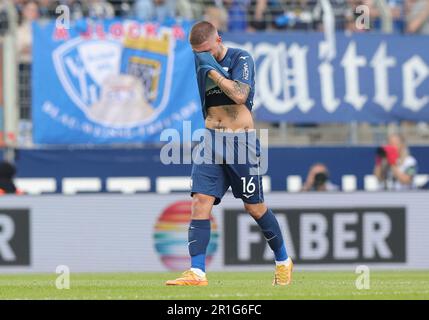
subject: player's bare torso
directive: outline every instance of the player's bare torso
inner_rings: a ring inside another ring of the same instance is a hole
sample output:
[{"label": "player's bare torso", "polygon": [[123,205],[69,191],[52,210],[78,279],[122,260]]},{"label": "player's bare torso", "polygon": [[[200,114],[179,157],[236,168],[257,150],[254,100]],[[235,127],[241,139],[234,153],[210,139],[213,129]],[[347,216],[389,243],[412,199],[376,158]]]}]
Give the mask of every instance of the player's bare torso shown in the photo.
[{"label": "player's bare torso", "polygon": [[206,128],[222,130],[234,130],[232,131],[242,130],[246,131],[254,128],[254,126],[252,114],[247,107],[243,104],[244,105],[235,105],[213,106],[208,109],[208,113],[206,118],[205,123]]}]

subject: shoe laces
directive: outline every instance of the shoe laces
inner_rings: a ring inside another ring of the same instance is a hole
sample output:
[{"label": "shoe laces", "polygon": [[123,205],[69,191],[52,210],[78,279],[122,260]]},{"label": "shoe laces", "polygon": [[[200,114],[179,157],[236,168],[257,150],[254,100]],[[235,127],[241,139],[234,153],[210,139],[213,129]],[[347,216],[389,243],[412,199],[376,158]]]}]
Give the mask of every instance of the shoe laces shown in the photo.
[{"label": "shoe laces", "polygon": [[285,282],[288,280],[288,275],[286,271],[286,266],[282,265],[276,267],[275,277],[275,281],[278,282],[278,281]]},{"label": "shoe laces", "polygon": [[183,277],[188,277],[195,278],[197,276],[194,272],[190,270],[186,270],[183,274],[182,273]]}]

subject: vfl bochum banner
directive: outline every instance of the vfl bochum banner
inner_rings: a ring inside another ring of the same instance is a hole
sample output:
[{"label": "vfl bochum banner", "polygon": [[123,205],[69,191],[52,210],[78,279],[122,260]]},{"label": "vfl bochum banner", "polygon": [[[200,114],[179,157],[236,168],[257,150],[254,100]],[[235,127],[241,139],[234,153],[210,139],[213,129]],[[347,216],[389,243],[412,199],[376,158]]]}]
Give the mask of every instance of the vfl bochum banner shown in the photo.
[{"label": "vfl bochum banner", "polygon": [[347,35],[338,32],[331,42],[325,42],[324,33],[294,33],[235,34],[223,35],[227,45],[240,47],[250,52],[256,61],[256,90],[254,108],[257,119],[271,121],[285,121],[306,123],[365,121],[376,123],[405,120],[416,121],[429,121],[429,36],[387,35],[369,33]]},{"label": "vfl bochum banner", "polygon": [[[192,130],[204,126],[195,76],[193,55],[187,39],[191,23],[174,23],[167,25],[158,25],[144,22],[115,20],[90,23],[82,20],[71,25],[70,29],[55,28],[55,23],[33,24],[33,106],[34,142],[42,144],[150,142],[158,142],[161,131],[166,128],[182,130],[183,120],[192,120]],[[339,32],[327,43],[323,33],[284,33],[223,34],[227,46],[240,47],[250,52],[256,63],[256,88],[254,111],[258,120],[309,123],[363,121],[378,123],[406,120],[413,121],[429,121],[429,36],[384,35],[368,33],[347,35]]]},{"label": "vfl bochum banner", "polygon": [[192,120],[192,129],[203,127],[203,120],[195,75],[194,59],[187,41],[190,23],[158,25],[143,22],[119,20],[103,21],[91,21],[81,20],[72,24],[68,29],[56,28],[55,22],[44,24],[33,23],[33,107],[34,143],[45,144],[121,143],[158,142],[161,131],[166,128],[175,128],[181,132],[183,120]]}]

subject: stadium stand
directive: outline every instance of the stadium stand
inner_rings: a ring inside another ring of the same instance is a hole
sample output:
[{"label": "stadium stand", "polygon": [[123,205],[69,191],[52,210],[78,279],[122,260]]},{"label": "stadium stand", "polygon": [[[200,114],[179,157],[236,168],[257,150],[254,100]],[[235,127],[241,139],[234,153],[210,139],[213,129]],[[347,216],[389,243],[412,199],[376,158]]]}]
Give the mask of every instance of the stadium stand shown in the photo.
[{"label": "stadium stand", "polygon": [[[19,93],[20,141],[23,146],[31,146],[31,36],[31,21],[52,19],[59,15],[55,11],[58,5],[65,4],[70,7],[72,20],[84,17],[100,18],[123,17],[136,17],[157,19],[155,12],[161,10],[163,17],[180,17],[188,19],[217,19],[212,21],[226,32],[244,31],[248,32],[263,31],[323,31],[321,2],[313,0],[306,1],[282,0],[271,1],[239,0],[220,1],[198,0],[163,1],[138,0],[134,1],[106,0],[82,1],[60,1],[48,0],[34,1],[14,0],[20,23],[18,30],[17,42],[19,50]],[[373,125],[362,123],[352,125],[346,124],[316,124],[312,126],[306,126],[290,123],[272,123],[256,122],[259,127],[270,127],[270,142],[275,145],[312,145],[335,144],[379,144],[389,132],[399,130],[405,134],[410,143],[415,144],[424,143],[429,136],[429,126],[425,123],[393,123],[385,125]],[[376,32],[381,29],[382,12],[377,6],[378,0],[336,0],[331,2],[335,18],[337,30],[356,32],[363,32],[355,28],[356,9],[359,5],[367,4],[371,10],[371,26],[366,32]],[[392,32],[403,32],[428,33],[424,16],[415,16],[419,9],[424,7],[425,1],[388,1],[386,2],[394,20]],[[0,10],[0,31],[6,28],[5,10]],[[142,17],[139,11],[154,12],[152,17]]]},{"label": "stadium stand", "polygon": [[[217,299],[278,299],[427,299],[429,279],[427,192],[429,185],[429,0],[0,0],[0,163],[0,299],[153,299],[178,300],[206,299],[211,303]],[[207,144],[205,126],[215,129],[242,129],[249,131],[232,141],[227,139],[226,157],[212,167],[191,163]],[[209,20],[219,31],[224,46],[218,40],[190,44],[191,28],[196,20]],[[203,293],[164,288],[164,284],[191,265],[191,269],[182,278],[166,284],[207,284],[203,273],[206,261],[211,286]],[[291,258],[300,270],[290,289],[273,291],[267,271],[275,268],[274,284],[290,284]],[[226,76],[206,85],[206,103],[201,103],[205,68],[214,68]],[[258,163],[246,163],[244,168],[229,163],[232,148],[234,160],[253,157]],[[254,147],[250,138],[258,136],[261,148]],[[194,54],[200,44],[205,52]],[[241,83],[249,84],[251,96]]]},{"label": "stadium stand", "polygon": [[[95,0],[89,1],[67,0],[41,0],[37,1],[13,0],[14,6],[18,15],[19,22],[16,41],[18,49],[18,84],[19,124],[17,147],[25,149],[38,149],[43,147],[34,145],[32,137],[33,128],[31,107],[32,101],[32,89],[31,22],[36,21],[42,22],[59,17],[56,8],[60,5],[66,5],[70,8],[71,18],[75,20],[84,17],[96,19],[123,18],[140,18],[157,21],[170,18],[181,19],[208,19],[220,28],[225,35],[236,32],[246,32],[254,35],[263,32],[285,32],[300,31],[312,33],[324,30],[323,11],[323,1],[307,0],[273,0],[269,1],[253,0],[226,0],[222,1],[196,0],[165,1],[137,0]],[[256,118],[256,127],[261,128],[270,128],[269,135],[270,145],[274,147],[344,145],[381,145],[390,132],[401,132],[411,145],[426,145],[429,137],[429,127],[427,123],[406,121],[381,124],[373,124],[364,122],[309,124],[261,121]],[[427,1],[334,0],[329,2],[335,19],[335,30],[342,32],[358,32],[377,33],[385,31],[386,20],[391,21],[390,33],[412,33],[429,34]],[[188,185],[179,177],[148,177],[144,175],[140,177],[105,177],[94,180],[84,180],[61,175],[61,177],[18,177],[17,182],[19,187],[32,194],[56,192],[60,190],[66,193],[76,193],[75,184],[86,185],[80,191],[142,192],[151,191],[166,192],[174,189],[187,191]],[[352,191],[357,189],[374,190],[375,181],[371,174],[364,175],[348,172],[335,178],[344,191]],[[367,5],[371,11],[371,27],[363,30],[356,29],[357,7]],[[304,172],[297,175],[292,172],[281,178],[287,183],[280,190],[296,191],[301,188]],[[6,3],[1,3],[0,8],[0,38],[10,26],[6,12]],[[424,183],[427,175],[423,172],[416,177],[420,185]],[[125,189],[120,185],[128,185]]]}]

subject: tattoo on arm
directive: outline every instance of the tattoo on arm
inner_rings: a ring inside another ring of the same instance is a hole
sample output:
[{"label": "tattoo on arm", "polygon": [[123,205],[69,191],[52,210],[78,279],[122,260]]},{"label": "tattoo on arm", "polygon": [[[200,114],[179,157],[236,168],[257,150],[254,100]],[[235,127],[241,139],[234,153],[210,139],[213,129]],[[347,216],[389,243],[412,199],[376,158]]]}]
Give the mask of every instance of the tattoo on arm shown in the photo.
[{"label": "tattoo on arm", "polygon": [[234,90],[236,94],[242,96],[247,97],[250,89],[248,85],[235,81],[234,86]]},{"label": "tattoo on arm", "polygon": [[230,96],[230,93],[228,89],[222,87],[222,82],[227,78],[224,78],[224,77],[220,75],[216,81],[216,82],[218,86],[226,95]]},{"label": "tattoo on arm", "polygon": [[233,81],[232,89],[228,88],[226,85],[222,86],[223,81],[227,79],[220,75],[219,76],[215,81],[219,88],[228,96],[233,99],[236,98],[240,98],[247,99],[248,95],[250,91],[250,87],[246,84],[237,81]]}]

